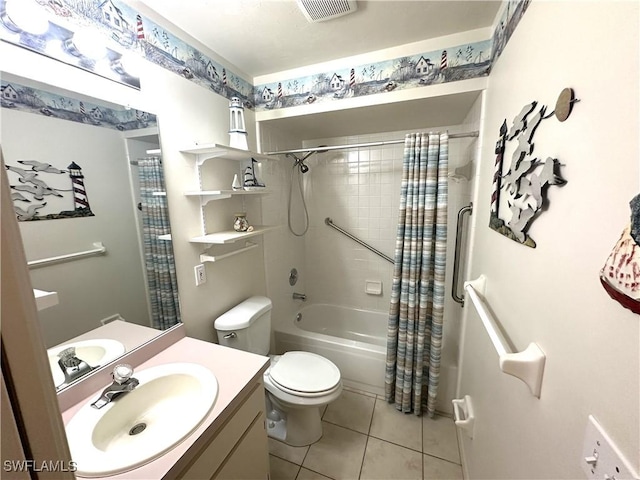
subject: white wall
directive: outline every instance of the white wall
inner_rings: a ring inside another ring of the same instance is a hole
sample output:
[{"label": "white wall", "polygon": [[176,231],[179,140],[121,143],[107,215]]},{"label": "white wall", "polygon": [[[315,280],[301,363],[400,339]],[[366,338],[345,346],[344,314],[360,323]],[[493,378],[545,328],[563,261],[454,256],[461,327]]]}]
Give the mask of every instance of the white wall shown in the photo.
[{"label": "white wall", "polygon": [[[197,198],[184,196],[182,192],[200,189],[194,156],[179,151],[199,144],[216,143],[225,145],[229,143],[229,101],[222,97],[151,64],[147,64],[147,82],[143,82],[144,93],[157,100],[156,109],[159,119],[161,142],[174,250],[180,298],[182,318],[188,336],[208,341],[216,341],[213,322],[219,315],[250,296],[265,294],[264,261],[262,247],[213,263],[206,263],[207,283],[195,287],[194,267],[200,263],[199,255],[208,251],[204,245],[190,243],[189,238],[203,234],[201,214]],[[259,200],[234,199],[212,201],[204,208],[208,233],[219,230],[231,230],[235,212],[246,211],[251,223],[262,224]],[[208,161],[202,168],[202,188],[221,188],[230,189],[234,173],[241,173],[241,163],[230,160],[219,159]],[[250,148],[255,149],[255,124],[252,111],[244,110]],[[221,252],[224,247],[215,246],[207,252],[213,255]],[[229,248],[235,249],[245,246],[239,243]],[[263,240],[258,237],[253,240],[261,244]]]},{"label": "white wall", "polygon": [[[473,219],[474,237],[471,276],[487,275],[487,301],[515,347],[521,351],[532,341],[537,342],[547,356],[540,400],[532,396],[523,383],[498,371],[497,357],[471,306],[465,307],[465,327],[460,395],[471,394],[477,417],[474,439],[463,438],[468,478],[586,478],[581,468],[581,449],[588,415],[593,413],[638,471],[639,461],[639,318],[610,299],[599,283],[599,271],[629,218],[629,200],[638,193],[639,180],[638,115],[638,2],[532,2],[489,78],[482,152]],[[567,185],[548,189],[549,209],[536,219],[529,232],[538,244],[536,250],[518,244],[488,229],[490,197],[498,131],[505,118],[509,124],[524,105],[535,99],[553,109],[559,92],[571,86],[580,100],[568,121],[545,120],[535,135],[535,152],[559,158]]]},{"label": "white wall", "polygon": [[[93,249],[93,242],[103,242],[107,249],[107,255],[47,266],[31,270],[31,277],[34,288],[58,292],[60,303],[56,307],[43,310],[39,315],[47,348],[101,326],[100,320],[118,314],[130,322],[148,326],[150,322],[142,261],[139,248],[137,227],[129,184],[128,163],[121,131],[4,109],[3,109],[2,146],[6,165],[21,167],[17,160],[39,160],[65,170],[72,161],[82,167],[87,195],[94,217],[19,222],[27,260],[34,260]],[[62,202],[52,196],[46,196],[43,201],[49,203],[58,200],[57,208],[49,212],[74,209],[73,194],[67,191]],[[63,174],[52,183],[46,178],[50,185],[70,190],[71,184],[68,174]]]}]

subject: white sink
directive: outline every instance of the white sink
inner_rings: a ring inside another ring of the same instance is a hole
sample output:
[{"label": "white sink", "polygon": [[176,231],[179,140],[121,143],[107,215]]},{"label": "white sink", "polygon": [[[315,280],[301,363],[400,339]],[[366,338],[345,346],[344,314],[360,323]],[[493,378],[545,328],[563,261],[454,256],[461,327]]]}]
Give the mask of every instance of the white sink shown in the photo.
[{"label": "white sink", "polygon": [[100,396],[101,391],[77,412],[65,426],[72,459],[77,465],[76,476],[98,477],[127,472],[157,458],[175,446],[197,428],[213,407],[218,393],[217,379],[210,370],[200,365],[189,363],[171,363],[133,372],[133,377],[139,380],[139,385],[132,391],[122,395],[99,410],[90,405]]},{"label": "white sink", "polygon": [[58,364],[59,359],[58,354],[69,347],[75,347],[76,351],[76,356],[93,367],[103,366],[121,356],[125,353],[125,348],[123,344],[118,341],[111,339],[92,339],[88,340],[74,342],[55,347],[47,350],[48,358],[55,386],[58,387],[64,383],[65,378],[60,366]]}]

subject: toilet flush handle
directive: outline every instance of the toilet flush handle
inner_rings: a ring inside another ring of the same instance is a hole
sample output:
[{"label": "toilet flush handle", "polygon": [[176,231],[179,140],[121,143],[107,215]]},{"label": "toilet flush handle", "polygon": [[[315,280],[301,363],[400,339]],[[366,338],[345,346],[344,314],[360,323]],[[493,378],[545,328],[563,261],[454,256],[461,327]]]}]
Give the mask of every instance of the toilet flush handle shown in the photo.
[{"label": "toilet flush handle", "polygon": [[224,335],[223,338],[226,339],[236,338],[237,336],[236,332],[231,332],[231,333]]}]

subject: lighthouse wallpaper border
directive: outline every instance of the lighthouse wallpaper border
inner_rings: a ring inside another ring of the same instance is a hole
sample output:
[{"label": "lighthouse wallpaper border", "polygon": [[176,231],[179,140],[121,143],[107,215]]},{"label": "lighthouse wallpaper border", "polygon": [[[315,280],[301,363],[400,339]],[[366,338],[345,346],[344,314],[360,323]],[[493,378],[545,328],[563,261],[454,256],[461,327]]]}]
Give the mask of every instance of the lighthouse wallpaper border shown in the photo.
[{"label": "lighthouse wallpaper border", "polygon": [[140,110],[127,108],[112,104],[111,106],[99,105],[86,100],[82,100],[69,94],[56,93],[3,78],[0,82],[0,106],[4,108],[101,127],[125,131],[159,126],[156,115]]},{"label": "lighthouse wallpaper border", "polygon": [[[363,65],[349,66],[330,72],[320,72],[304,77],[279,80],[271,83],[255,85],[212,59],[120,0],[60,0],[45,2],[38,0],[19,0],[23,10],[28,3],[32,18],[28,26],[15,24],[8,14],[3,15],[0,24],[0,39],[135,88],[140,88],[140,80],[129,66],[142,58],[228,99],[239,97],[246,109],[268,110],[394,91],[456,81],[488,75],[516,28],[531,0],[506,0],[491,38],[469,44],[450,46],[434,51]],[[76,39],[86,32],[103,47],[98,58]],[[7,1],[18,4],[18,0],[0,0],[0,11],[6,11]]]}]

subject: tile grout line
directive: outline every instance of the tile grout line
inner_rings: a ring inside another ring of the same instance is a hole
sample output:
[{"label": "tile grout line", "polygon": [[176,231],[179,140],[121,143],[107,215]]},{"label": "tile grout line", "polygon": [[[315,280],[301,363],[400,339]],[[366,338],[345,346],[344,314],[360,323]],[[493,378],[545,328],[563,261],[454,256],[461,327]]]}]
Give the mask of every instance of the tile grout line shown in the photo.
[{"label": "tile grout line", "polygon": [[[432,453],[424,452],[424,437],[423,432],[424,426],[423,417],[416,417],[420,418],[421,426],[421,449],[417,449],[374,435],[364,433],[361,431],[323,419],[322,421],[341,428],[363,435],[374,438],[381,441],[425,455],[460,466],[462,464],[452,460],[436,455]],[[373,418],[373,414],[369,426],[369,431],[370,433]],[[384,401],[379,398],[376,398],[376,401]],[[447,418],[451,418],[444,415],[438,415]],[[374,404],[374,414],[375,412],[375,402]]]},{"label": "tile grout line", "polygon": [[361,479],[362,473],[363,468],[366,456],[366,453],[370,436],[369,434],[371,430],[371,426],[373,421],[373,419],[375,412],[375,407],[378,400],[377,396],[376,398],[375,396],[373,408],[366,436],[365,448],[363,454],[363,456],[358,477],[359,480]]},{"label": "tile grout line", "polygon": [[[427,455],[447,461],[451,463],[457,464],[456,462],[439,457],[435,455],[426,453],[418,449],[406,446],[375,435],[367,434],[360,431],[331,422],[331,421],[324,420],[322,421],[335,426],[363,435],[374,438],[381,441],[403,448],[410,450],[414,452]],[[371,423],[369,428],[371,428]]]},{"label": "tile grout line", "polygon": [[[385,443],[409,450],[420,454],[422,459],[421,466],[421,479],[425,480],[425,455],[435,459],[443,461],[461,467],[461,463],[429,453],[424,452],[424,432],[425,426],[424,417],[420,418],[420,451],[371,434],[373,422],[378,401],[382,402],[383,400],[379,395],[368,395],[359,391],[352,391],[344,389],[355,395],[374,399],[373,408],[366,433],[324,419],[328,410],[326,407],[322,413],[321,421],[334,426],[362,435],[366,435],[365,446],[358,476],[361,480],[363,471],[369,439],[374,438]],[[310,471],[328,478],[332,478],[321,473],[303,466],[304,463],[309,454],[311,446],[307,446],[307,449],[299,465],[292,461],[273,454],[276,457],[298,466],[296,480],[300,475],[303,467]],[[458,433],[456,428],[455,433],[459,456],[460,454],[460,446],[457,440]],[[449,415],[438,412],[439,416],[451,419]]]}]

